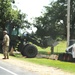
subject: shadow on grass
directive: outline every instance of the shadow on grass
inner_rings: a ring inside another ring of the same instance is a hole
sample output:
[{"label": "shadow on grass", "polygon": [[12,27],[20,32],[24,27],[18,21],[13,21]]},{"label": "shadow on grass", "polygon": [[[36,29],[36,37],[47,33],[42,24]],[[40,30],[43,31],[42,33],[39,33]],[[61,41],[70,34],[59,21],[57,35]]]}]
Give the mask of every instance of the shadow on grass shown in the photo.
[{"label": "shadow on grass", "polygon": [[46,54],[48,53],[44,51],[40,51],[37,53],[42,54]]},{"label": "shadow on grass", "polygon": [[17,58],[19,58],[24,57],[19,53],[14,53],[14,55],[9,55]]}]

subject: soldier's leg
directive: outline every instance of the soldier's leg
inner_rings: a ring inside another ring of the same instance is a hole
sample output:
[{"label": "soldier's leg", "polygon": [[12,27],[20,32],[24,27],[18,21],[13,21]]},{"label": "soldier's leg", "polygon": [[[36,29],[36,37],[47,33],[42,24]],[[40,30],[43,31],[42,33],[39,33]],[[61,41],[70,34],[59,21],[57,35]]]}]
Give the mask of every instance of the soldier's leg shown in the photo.
[{"label": "soldier's leg", "polygon": [[9,52],[7,52],[7,59],[9,59]]},{"label": "soldier's leg", "polygon": [[5,47],[3,47],[3,52],[4,58],[2,59],[6,59],[6,54]]},{"label": "soldier's leg", "polygon": [[6,58],[9,59],[9,47],[7,45],[6,50]]}]

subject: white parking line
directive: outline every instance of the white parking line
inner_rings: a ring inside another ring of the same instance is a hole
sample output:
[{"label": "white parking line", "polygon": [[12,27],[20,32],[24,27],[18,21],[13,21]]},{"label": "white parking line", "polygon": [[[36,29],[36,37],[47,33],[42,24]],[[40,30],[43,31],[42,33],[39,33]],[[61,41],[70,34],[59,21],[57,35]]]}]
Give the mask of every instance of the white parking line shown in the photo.
[{"label": "white parking line", "polygon": [[19,75],[7,69],[0,66],[0,68],[12,74],[13,75]]}]

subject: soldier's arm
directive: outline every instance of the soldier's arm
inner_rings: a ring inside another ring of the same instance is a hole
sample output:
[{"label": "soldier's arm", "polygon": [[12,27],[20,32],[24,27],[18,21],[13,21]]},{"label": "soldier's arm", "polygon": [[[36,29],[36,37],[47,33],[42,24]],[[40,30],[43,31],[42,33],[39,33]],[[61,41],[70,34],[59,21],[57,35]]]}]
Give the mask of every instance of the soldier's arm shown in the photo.
[{"label": "soldier's arm", "polygon": [[5,45],[7,41],[7,38],[5,37],[4,36],[2,45]]}]

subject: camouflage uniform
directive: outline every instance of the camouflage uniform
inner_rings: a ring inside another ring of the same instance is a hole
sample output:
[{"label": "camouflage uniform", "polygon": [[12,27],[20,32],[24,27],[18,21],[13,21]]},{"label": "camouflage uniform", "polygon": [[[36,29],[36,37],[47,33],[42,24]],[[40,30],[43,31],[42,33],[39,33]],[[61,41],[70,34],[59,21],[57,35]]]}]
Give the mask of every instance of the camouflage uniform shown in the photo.
[{"label": "camouflage uniform", "polygon": [[3,47],[2,50],[3,48],[4,59],[9,59],[9,53],[8,55],[9,47],[9,40],[10,42],[9,36],[8,36],[6,31],[2,32],[4,33],[3,43]]}]

